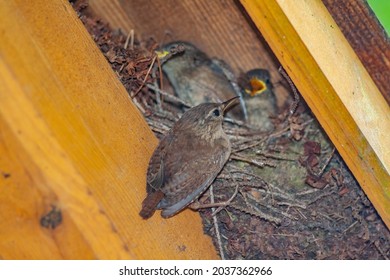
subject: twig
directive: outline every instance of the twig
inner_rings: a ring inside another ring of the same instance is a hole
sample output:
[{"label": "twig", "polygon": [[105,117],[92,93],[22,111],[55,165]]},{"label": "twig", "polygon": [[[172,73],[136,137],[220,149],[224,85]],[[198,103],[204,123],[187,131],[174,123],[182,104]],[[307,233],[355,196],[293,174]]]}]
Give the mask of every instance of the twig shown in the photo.
[{"label": "twig", "polygon": [[261,211],[257,208],[250,204],[246,205],[250,207],[243,207],[237,204],[231,204],[230,207],[237,210],[247,214],[251,215],[268,220],[277,224],[281,224],[281,219],[277,217],[267,214]]},{"label": "twig", "polygon": [[161,111],[163,112],[154,111],[152,115],[150,116],[155,116],[159,121],[159,119],[163,119],[167,120],[172,123],[172,127],[174,122],[175,123],[178,119],[178,117],[170,112],[168,111]]},{"label": "twig", "polygon": [[359,222],[357,221],[356,221],[353,223],[342,232],[345,233],[353,227]]},{"label": "twig", "polygon": [[320,199],[329,195],[333,194],[336,191],[334,190],[330,191],[326,193],[323,193],[319,195],[315,198],[312,200],[308,202],[307,201],[307,205],[310,205],[314,203]]},{"label": "twig", "polygon": [[225,117],[224,120],[225,122],[233,124],[238,126],[242,128],[246,128],[249,129],[254,130],[255,128],[244,122],[239,120],[234,119],[227,117]]},{"label": "twig", "polygon": [[[234,137],[242,137],[243,140],[248,138],[248,137],[256,135],[256,136],[260,134],[259,133],[248,129],[241,128],[237,128],[233,127],[234,128],[225,127],[225,129],[224,129],[227,135]],[[236,142],[234,144],[234,145],[238,145],[236,143],[239,143],[237,139]]]},{"label": "twig", "polygon": [[[296,218],[284,212],[283,212],[277,208],[271,206],[265,203],[260,203],[258,200],[257,202],[258,204],[263,207],[275,213],[279,213],[279,214],[288,218],[292,220],[296,220]],[[254,197],[248,194],[249,195],[251,199],[257,201],[254,199],[252,198]],[[250,204],[249,204],[253,209],[254,205]]]},{"label": "twig", "polygon": [[314,193],[317,192],[321,191],[318,189],[308,189],[310,190],[300,192],[295,194],[297,196],[301,196]]},{"label": "twig", "polygon": [[272,167],[276,167],[276,165],[275,164],[270,162],[267,160],[263,161],[259,161],[255,159],[252,159],[240,156],[236,154],[232,155],[230,157],[231,160],[235,160],[249,163],[261,168],[262,168],[267,165]]},{"label": "twig", "polygon": [[[162,82],[161,66],[160,61],[157,55],[157,61],[158,67],[153,67],[152,75],[153,83],[153,84],[155,88],[159,88],[158,85],[157,80],[156,69],[159,69],[160,71],[160,85],[161,89],[163,87]],[[162,111],[162,101],[160,93],[160,91],[155,91],[156,95],[156,100],[157,106],[159,111]]]},{"label": "twig", "polygon": [[[218,243],[219,250],[220,254],[222,260],[225,260],[225,257],[222,245],[222,243],[219,229],[218,222],[216,215],[214,215],[215,211],[216,211],[215,208],[212,208],[212,214],[213,222],[217,239]],[[211,185],[210,188],[210,201],[211,203],[215,203],[214,198],[213,189],[213,185]]]},{"label": "twig", "polygon": [[[232,153],[236,153],[241,151],[244,150],[252,148],[259,145],[264,142],[267,141],[272,138],[276,137],[281,136],[290,130],[290,127],[286,127],[282,129],[265,137],[258,139],[251,139],[247,141],[245,141],[237,145],[244,145],[232,151]],[[313,119],[310,119],[302,124],[303,127],[313,122]],[[248,142],[252,142],[246,146],[243,144],[250,143]]]},{"label": "twig", "polygon": [[257,156],[258,155],[261,155],[267,158],[271,158],[279,160],[292,161],[297,161],[297,159],[287,158],[275,155],[276,154],[265,153],[261,151],[256,151]]},{"label": "twig", "polygon": [[137,90],[131,97],[132,98],[134,98],[140,91],[145,84],[146,81],[150,73],[150,72],[152,69],[157,57],[157,55],[154,55],[153,59],[149,68],[146,74],[142,83]]},{"label": "twig", "polygon": [[292,234],[287,234],[279,233],[281,234],[277,233],[279,234],[271,233],[272,234],[265,232],[250,231],[248,232],[255,233],[259,233],[260,235],[271,236],[277,236],[294,237],[298,238],[303,235],[300,234],[296,234],[298,233]]},{"label": "twig", "polygon": [[167,131],[164,130],[157,127],[152,127],[151,130],[156,133],[158,133],[164,135],[165,135]]},{"label": "twig", "polygon": [[147,112],[145,110],[140,103],[135,99],[133,99],[133,102],[141,113],[144,114]]},{"label": "twig", "polygon": [[[160,88],[162,89],[164,88],[163,84],[163,80],[162,65],[160,60],[157,55],[157,60],[159,73],[160,81]],[[154,83],[157,84],[157,83],[158,82]]]},{"label": "twig", "polygon": [[[259,145],[264,142],[274,137],[280,136],[289,131],[289,128],[287,127],[283,129],[267,136],[260,139],[252,139],[248,141],[244,141],[243,143],[237,144],[240,145],[244,145],[232,151],[232,154],[248,149],[252,148]],[[252,142],[246,146],[244,144],[249,143],[247,142]],[[254,141],[256,142],[253,143],[253,141]]]},{"label": "twig", "polygon": [[134,29],[131,29],[130,33],[131,35],[130,45],[130,49],[133,50],[134,48]]},{"label": "twig", "polygon": [[286,71],[284,70],[282,66],[280,66],[278,70],[282,76],[286,79],[289,84],[289,85],[293,92],[294,96],[294,100],[290,107],[289,113],[291,117],[294,114],[298,106],[300,99],[298,92],[294,84],[291,79],[288,75]]},{"label": "twig", "polygon": [[162,131],[163,131],[167,132],[170,128],[170,126],[162,123],[161,120],[159,121],[154,120],[149,118],[148,120],[148,124],[151,126],[153,127],[151,128],[156,128]]},{"label": "twig", "polygon": [[130,42],[130,50],[133,50],[134,48],[134,29],[131,29],[131,30],[127,37],[124,45],[124,49],[128,49],[127,48],[129,44],[129,40]]},{"label": "twig", "polygon": [[[239,179],[243,181],[239,183],[241,187],[248,187],[255,188],[259,192],[267,195],[271,195],[272,197],[285,200],[285,202],[278,202],[278,204],[283,205],[298,207],[304,209],[308,208],[306,204],[300,200],[294,197],[290,194],[281,190],[281,189],[264,181],[261,177],[255,174],[248,172],[244,170],[237,169],[233,169],[228,172],[231,173],[237,173],[240,175]],[[223,174],[219,174],[218,178],[227,180],[231,178],[235,179],[238,177],[234,176],[230,177]],[[225,187],[232,187],[236,185],[236,183],[231,184],[225,183],[224,184]],[[258,180],[254,182],[250,182],[252,178]],[[250,178],[244,178],[243,175],[249,176]],[[271,188],[276,191],[268,190]]]},{"label": "twig", "polygon": [[230,205],[231,201],[234,199],[238,192],[238,185],[234,186],[236,187],[234,194],[226,201],[220,202],[211,202],[210,200],[210,203],[202,204],[198,202],[193,202],[190,206],[191,209],[195,210],[207,208],[213,208],[218,207],[218,208],[214,213],[213,211],[213,215],[215,215],[219,212],[225,207]]},{"label": "twig", "polygon": [[299,209],[295,208],[292,208],[297,212],[306,220],[307,220],[307,218]]},{"label": "twig", "polygon": [[379,246],[377,243],[379,243],[379,240],[375,241],[374,240],[374,245],[375,247],[383,257],[385,260],[389,260],[389,259],[383,251]]},{"label": "twig", "polygon": [[192,107],[192,106],[186,103],[180,99],[158,88],[151,84],[146,84],[146,88],[147,87],[152,90],[156,92],[160,92],[158,93],[166,97],[167,97],[167,101],[168,99],[172,102],[178,103],[178,104],[189,108]]},{"label": "twig", "polygon": [[257,179],[261,181],[261,183],[266,184],[267,184],[262,177],[258,175],[247,171],[236,167],[234,166],[230,172],[233,173],[239,173],[240,175],[244,174]]},{"label": "twig", "polygon": [[298,204],[292,204],[288,202],[283,202],[284,201],[276,203],[281,206],[282,205],[284,205],[290,207],[298,207],[302,209],[306,209],[307,208],[306,205]]},{"label": "twig", "polygon": [[333,218],[327,215],[320,212],[318,214],[324,217],[330,221],[333,222],[335,221]]},{"label": "twig", "polygon": [[232,175],[231,173],[230,176],[235,184],[236,185],[235,190],[232,196],[217,209],[213,214],[214,215],[216,215],[218,213],[227,206],[230,205],[231,201],[235,198],[238,193],[238,190],[239,186],[235,180],[235,179]]},{"label": "twig", "polygon": [[315,174],[316,176],[321,177],[323,174],[325,170],[332,158],[335,152],[335,146],[329,156],[325,162],[324,166],[321,169],[318,174]]},{"label": "twig", "polygon": [[122,65],[119,70],[118,73],[118,74],[122,72],[122,71],[126,65],[125,63],[123,64]]}]

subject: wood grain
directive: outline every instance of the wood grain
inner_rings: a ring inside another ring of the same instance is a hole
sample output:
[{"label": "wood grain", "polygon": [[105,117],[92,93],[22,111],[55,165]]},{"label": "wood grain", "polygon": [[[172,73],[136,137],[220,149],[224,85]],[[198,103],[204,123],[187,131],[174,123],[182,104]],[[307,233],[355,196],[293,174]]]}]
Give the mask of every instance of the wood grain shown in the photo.
[{"label": "wood grain", "polygon": [[[157,215],[147,221],[142,220],[138,214],[145,191],[145,174],[149,158],[157,142],[143,118],[129,98],[127,93],[77,17],[68,1],[62,0],[39,2],[14,0],[5,2],[0,7],[0,216],[0,257],[6,259],[200,259],[218,258],[209,237],[204,236],[199,214],[188,210],[166,221]],[[38,221],[54,206],[63,212],[63,222],[55,229],[43,228]]]},{"label": "wood grain", "polygon": [[225,0],[219,1],[197,0],[170,1],[162,0],[151,1],[135,0],[89,0],[90,12],[109,23],[112,28],[121,28],[126,34],[133,28],[137,38],[142,39],[153,37],[161,45],[168,42],[180,40],[190,42],[212,57],[218,57],[228,63],[236,74],[255,68],[267,68],[270,72],[272,81],[276,89],[279,104],[283,104],[289,94],[289,90],[280,84],[283,79],[278,72],[279,64],[262,36],[242,11],[242,7],[237,1]]},{"label": "wood grain", "polygon": [[320,1],[300,1],[298,6],[296,2],[279,0],[271,1],[253,1],[241,0],[243,5],[296,85],[334,144],[388,227],[390,227],[390,178],[389,174],[390,166],[390,139],[387,134],[390,130],[390,110],[388,105],[325,7]]},{"label": "wood grain", "polygon": [[328,0],[322,0],[328,10],[344,35],[365,67],[378,88],[385,98],[388,104],[390,104],[390,39],[365,0],[346,0],[342,1]]},{"label": "wood grain", "polygon": [[[273,65],[273,61],[269,58],[268,54],[262,55],[266,51],[265,46],[259,43],[255,33],[251,30],[242,14],[233,1],[149,1],[137,0],[117,1],[93,0],[89,2],[92,9],[101,17],[111,24],[112,28],[122,28],[127,33],[133,28],[140,38],[154,37],[158,42],[162,43],[174,40],[190,41],[203,50],[210,56],[217,56],[227,61],[236,69],[244,66],[248,68],[262,66],[268,67]],[[125,14],[127,18],[115,16]]]}]

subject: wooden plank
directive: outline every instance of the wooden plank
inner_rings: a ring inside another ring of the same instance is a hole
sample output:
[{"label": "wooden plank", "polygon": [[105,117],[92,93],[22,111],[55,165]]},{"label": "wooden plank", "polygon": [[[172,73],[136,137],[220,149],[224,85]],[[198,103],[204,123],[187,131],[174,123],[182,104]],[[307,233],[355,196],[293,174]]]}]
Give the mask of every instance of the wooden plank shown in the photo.
[{"label": "wooden plank", "polygon": [[291,1],[275,0],[269,1],[259,0],[255,1],[243,0],[241,2],[252,19],[263,35],[278,58],[289,74],[314,113],[388,227],[390,227],[390,179],[389,175],[390,165],[390,139],[387,134],[390,130],[390,109],[370,77],[325,7],[320,1]]},{"label": "wooden plank", "polygon": [[[14,0],[4,2],[0,7],[0,193],[0,257],[7,259],[64,259],[87,258],[112,259],[201,259],[218,258],[210,238],[204,235],[199,215],[192,211],[188,210],[166,221],[157,215],[146,222],[137,215],[145,192],[145,174],[149,158],[157,141],[119,81],[66,0],[47,1],[43,2]],[[39,219],[51,209],[52,204],[63,212],[63,222],[55,229],[42,228]]]},{"label": "wooden plank", "polygon": [[109,23],[112,28],[119,28],[127,34],[134,28],[136,38],[145,39],[152,37],[160,44],[178,40],[191,42],[210,56],[222,59],[230,65],[236,74],[255,68],[264,68],[270,71],[272,81],[278,93],[279,104],[283,104],[289,94],[287,89],[279,83],[284,80],[278,72],[279,64],[262,37],[248,22],[248,18],[244,15],[235,1],[184,0],[176,1],[156,0],[152,1],[136,0],[127,0],[123,1],[115,0],[110,1],[104,0],[89,0],[90,12]]},{"label": "wooden plank", "polygon": [[205,0],[197,1],[188,0],[180,1],[171,1],[159,0],[155,1],[133,0],[120,1],[90,0],[89,4],[93,12],[106,21],[114,28],[120,28],[127,33],[133,28],[138,38],[145,38],[153,37],[160,43],[169,42],[175,40],[190,41],[211,56],[216,56],[228,62],[233,68],[238,69],[244,67],[250,68],[262,66],[269,68],[273,66],[273,61],[265,51],[265,46],[257,42],[258,38],[246,21],[244,17],[233,1],[225,1],[222,5],[221,1],[209,1]]},{"label": "wooden plank", "polygon": [[[51,182],[47,181],[40,169],[27,153],[20,140],[1,116],[0,121],[0,215],[0,259],[59,259],[63,258],[74,259],[95,259],[95,254],[82,232],[75,224],[67,211],[62,211],[64,226],[60,226],[53,231],[40,226],[41,217],[50,211],[52,205],[62,208],[67,205],[62,205],[57,196],[50,186]],[[7,91],[12,94],[16,91]],[[31,125],[30,121],[25,124]],[[5,88],[0,86],[1,90]]]},{"label": "wooden plank", "polygon": [[390,103],[390,67],[389,63],[390,59],[390,41],[385,31],[365,0],[346,0],[342,1],[328,0],[322,0],[328,10],[366,69],[382,94],[389,105]]}]

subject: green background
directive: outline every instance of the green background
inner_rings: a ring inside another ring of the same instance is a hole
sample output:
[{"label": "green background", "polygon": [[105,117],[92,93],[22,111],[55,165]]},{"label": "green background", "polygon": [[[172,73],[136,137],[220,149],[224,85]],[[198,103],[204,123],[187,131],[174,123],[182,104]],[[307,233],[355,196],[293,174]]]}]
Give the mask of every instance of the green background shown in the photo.
[{"label": "green background", "polygon": [[367,0],[367,1],[369,5],[376,15],[382,25],[386,31],[387,35],[389,35],[390,33],[390,0]]}]

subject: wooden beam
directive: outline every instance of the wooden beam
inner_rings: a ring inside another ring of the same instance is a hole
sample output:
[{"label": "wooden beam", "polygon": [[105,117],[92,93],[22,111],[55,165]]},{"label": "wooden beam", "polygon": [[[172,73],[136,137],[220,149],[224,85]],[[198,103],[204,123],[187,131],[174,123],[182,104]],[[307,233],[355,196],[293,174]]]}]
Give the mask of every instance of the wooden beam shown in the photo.
[{"label": "wooden beam", "polygon": [[[210,238],[204,235],[199,214],[188,210],[168,220],[162,219],[158,214],[145,222],[138,215],[145,192],[145,174],[149,158],[157,142],[142,116],[130,100],[126,91],[66,0],[44,1],[45,2],[13,0],[2,3],[0,7],[0,216],[0,259],[76,259],[80,258],[119,259],[216,259],[217,255]],[[39,220],[53,208],[62,212],[62,222],[54,229],[42,227]]]},{"label": "wooden beam", "polygon": [[[176,1],[156,0],[152,1],[136,0],[89,0],[89,6],[88,11],[109,23],[111,28],[119,28],[127,33],[133,28],[137,39],[153,37],[160,44],[178,40],[191,42],[211,57],[216,57],[225,61],[237,74],[256,68],[267,68],[271,73],[273,82],[277,87],[280,77],[278,67],[273,56],[269,54],[269,49],[257,32],[253,32],[253,28],[248,23],[242,12],[234,1],[182,0]],[[283,91],[283,87],[278,87],[278,92]]]},{"label": "wooden beam", "polygon": [[388,134],[390,130],[390,110],[388,105],[325,7],[320,1],[248,0],[241,0],[242,4],[296,85],[321,124],[388,227],[390,228],[390,138]]},{"label": "wooden beam", "polygon": [[379,22],[375,15],[368,5],[367,1],[363,0],[345,0],[341,1],[333,0],[322,0],[322,1],[330,13],[347,40],[366,69],[382,94],[389,105],[390,103],[390,73],[389,69],[390,53],[390,41],[386,32]]}]

